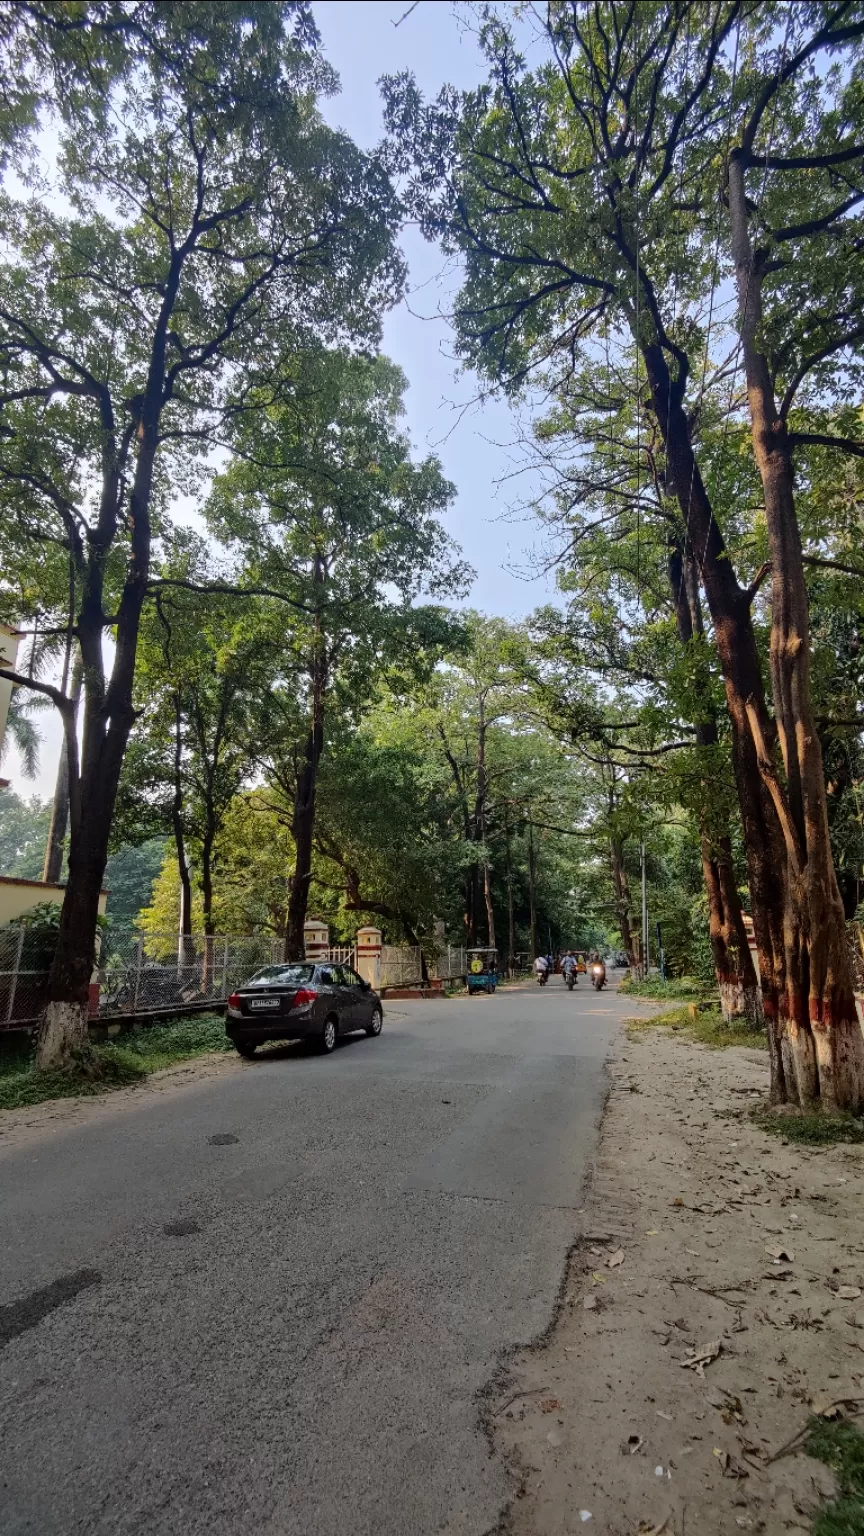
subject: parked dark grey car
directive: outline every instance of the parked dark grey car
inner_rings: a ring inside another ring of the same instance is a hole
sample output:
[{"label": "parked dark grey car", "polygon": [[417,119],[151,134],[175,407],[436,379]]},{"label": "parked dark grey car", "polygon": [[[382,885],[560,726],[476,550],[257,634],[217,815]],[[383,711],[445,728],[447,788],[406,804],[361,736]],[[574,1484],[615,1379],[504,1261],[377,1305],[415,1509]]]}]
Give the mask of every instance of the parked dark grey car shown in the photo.
[{"label": "parked dark grey car", "polygon": [[368,1036],[380,1035],[383,1019],[382,1005],[377,993],[350,966],[332,963],[313,964],[306,962],[270,966],[260,971],[227,999],[226,1032],[239,1053],[245,1057],[253,1056],[258,1045],[266,1041],[314,1038],[323,1052],[332,1052],[339,1035],[365,1030]]}]

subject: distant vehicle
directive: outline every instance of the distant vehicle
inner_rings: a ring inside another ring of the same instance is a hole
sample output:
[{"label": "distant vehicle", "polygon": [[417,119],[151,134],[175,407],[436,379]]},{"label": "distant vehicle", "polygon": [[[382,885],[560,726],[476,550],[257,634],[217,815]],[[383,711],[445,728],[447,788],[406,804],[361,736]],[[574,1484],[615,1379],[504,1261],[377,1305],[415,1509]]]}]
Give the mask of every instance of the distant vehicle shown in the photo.
[{"label": "distant vehicle", "polygon": [[469,995],[482,991],[494,994],[499,978],[497,949],[486,947],[482,948],[469,949],[467,953],[467,990]]},{"label": "distant vehicle", "polygon": [[590,968],[591,985],[598,991],[605,985],[606,979],[606,970],[605,963],[601,960],[591,961]]},{"label": "distant vehicle", "polygon": [[376,991],[349,966],[332,963],[315,964],[304,962],[270,966],[260,971],[227,999],[226,1032],[239,1054],[250,1059],[264,1041],[303,1039],[313,1039],[324,1053],[333,1052],[338,1036],[364,1030],[371,1038],[381,1034],[383,1019],[382,1005]]}]

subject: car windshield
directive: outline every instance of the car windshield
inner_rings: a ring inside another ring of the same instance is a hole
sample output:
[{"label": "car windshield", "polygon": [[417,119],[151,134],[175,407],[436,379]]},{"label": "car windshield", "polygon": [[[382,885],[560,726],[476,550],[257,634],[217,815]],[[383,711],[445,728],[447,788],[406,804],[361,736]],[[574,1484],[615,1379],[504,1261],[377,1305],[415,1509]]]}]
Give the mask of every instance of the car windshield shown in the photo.
[{"label": "car windshield", "polygon": [[314,966],[307,964],[291,964],[293,965],[270,966],[255,974],[246,985],[252,987],[265,986],[297,985],[310,981],[313,976]]}]

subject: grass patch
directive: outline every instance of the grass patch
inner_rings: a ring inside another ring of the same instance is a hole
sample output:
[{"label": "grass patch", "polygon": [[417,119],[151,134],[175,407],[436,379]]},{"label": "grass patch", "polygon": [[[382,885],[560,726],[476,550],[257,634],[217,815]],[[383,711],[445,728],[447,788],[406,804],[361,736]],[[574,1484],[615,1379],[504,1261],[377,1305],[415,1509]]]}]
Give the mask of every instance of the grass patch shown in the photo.
[{"label": "grass patch", "polygon": [[826,1463],[838,1474],[843,1496],[829,1503],[818,1515],[812,1527],[812,1536],[864,1536],[864,1436],[856,1425],[842,1419],[832,1422],[813,1418],[805,1448],[810,1455]]},{"label": "grass patch", "polygon": [[664,980],[651,976],[642,980],[626,975],[618,985],[619,992],[657,1001],[705,1001],[710,995],[710,991],[698,978],[685,976],[678,978]]},{"label": "grass patch", "polygon": [[204,1014],[180,1018],[122,1037],[122,1043],[97,1044],[93,1047],[94,1067],[37,1072],[34,1066],[32,1044],[0,1055],[0,1110],[33,1105],[48,1099],[98,1095],[138,1083],[151,1073],[204,1053],[229,1051],[232,1047],[225,1034],[223,1017],[217,1014]]},{"label": "grass patch", "polygon": [[816,1518],[811,1528],[811,1536],[864,1536],[864,1500],[852,1497],[834,1500],[822,1510]]},{"label": "grass patch", "polygon": [[661,1027],[696,1041],[712,1049],[746,1046],[759,1049],[767,1049],[767,1041],[763,1031],[754,1033],[746,1029],[732,1029],[727,1026],[718,1007],[699,1004],[694,1018],[688,1005],[667,1010],[655,1016],[632,1018],[626,1021],[629,1031],[636,1032]]},{"label": "grass patch", "polygon": [[818,1147],[844,1143],[864,1143],[864,1120],[857,1119],[850,1114],[830,1114],[819,1111],[800,1111],[788,1106],[779,1111],[761,1109],[753,1111],[752,1118],[761,1129],[791,1142]]}]

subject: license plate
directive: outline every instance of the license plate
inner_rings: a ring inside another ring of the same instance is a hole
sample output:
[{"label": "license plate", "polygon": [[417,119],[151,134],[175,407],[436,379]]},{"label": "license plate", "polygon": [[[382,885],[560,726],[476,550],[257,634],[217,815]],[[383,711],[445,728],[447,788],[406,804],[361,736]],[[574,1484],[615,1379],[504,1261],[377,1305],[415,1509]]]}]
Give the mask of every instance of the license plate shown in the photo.
[{"label": "license plate", "polygon": [[280,998],[261,998],[259,999],[248,999],[248,1005],[251,1010],[277,1009],[280,1005]]}]

